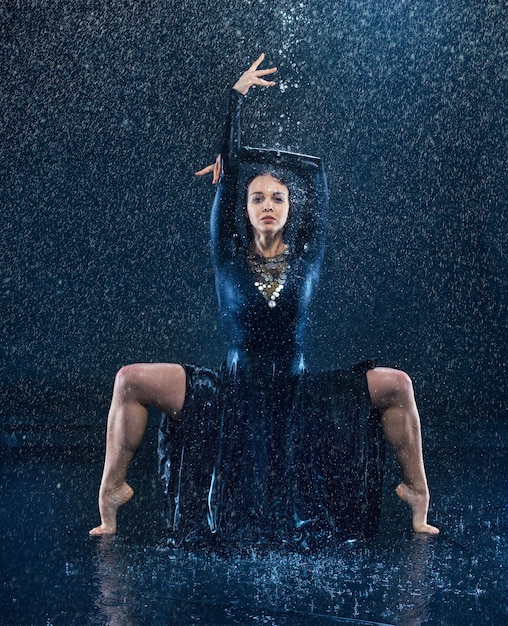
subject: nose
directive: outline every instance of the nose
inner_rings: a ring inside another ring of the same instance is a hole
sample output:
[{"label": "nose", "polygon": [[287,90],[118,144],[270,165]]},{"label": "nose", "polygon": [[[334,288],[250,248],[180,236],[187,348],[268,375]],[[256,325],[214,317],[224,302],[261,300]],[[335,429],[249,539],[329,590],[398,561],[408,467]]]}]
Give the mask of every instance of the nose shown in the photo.
[{"label": "nose", "polygon": [[271,201],[269,200],[267,200],[264,205],[263,208],[263,212],[266,212],[273,211],[273,205]]}]

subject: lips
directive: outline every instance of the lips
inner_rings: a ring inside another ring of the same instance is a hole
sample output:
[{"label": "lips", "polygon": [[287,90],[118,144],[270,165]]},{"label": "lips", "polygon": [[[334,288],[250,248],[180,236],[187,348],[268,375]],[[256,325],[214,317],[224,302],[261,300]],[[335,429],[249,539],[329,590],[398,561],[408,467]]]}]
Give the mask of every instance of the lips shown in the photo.
[{"label": "lips", "polygon": [[263,217],[261,221],[264,222],[274,222],[276,221],[275,218],[274,218],[270,216],[265,216],[267,217]]}]

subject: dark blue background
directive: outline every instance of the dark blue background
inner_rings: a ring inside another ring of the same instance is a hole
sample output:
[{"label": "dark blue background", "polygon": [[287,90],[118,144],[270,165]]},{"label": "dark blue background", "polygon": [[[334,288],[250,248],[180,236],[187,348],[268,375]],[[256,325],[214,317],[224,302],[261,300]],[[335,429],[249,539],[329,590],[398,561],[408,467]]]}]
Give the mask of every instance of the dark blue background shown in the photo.
[{"label": "dark blue background", "polygon": [[208,252],[208,219],[214,188],[192,175],[217,154],[227,88],[262,50],[267,53],[267,65],[277,64],[279,88],[249,94],[243,137],[248,144],[282,148],[324,156],[329,178],[331,213],[326,259],[312,320],[308,359],[312,368],[344,366],[369,356],[402,367],[413,376],[425,426],[472,427],[505,418],[507,333],[506,80],[507,11],[504,0],[320,1],[293,3],[278,1],[51,1],[6,2],[0,6],[2,63],[1,116],[2,218],[1,249],[2,424],[103,423],[115,371],[131,361],[174,360],[216,365],[224,356]]}]

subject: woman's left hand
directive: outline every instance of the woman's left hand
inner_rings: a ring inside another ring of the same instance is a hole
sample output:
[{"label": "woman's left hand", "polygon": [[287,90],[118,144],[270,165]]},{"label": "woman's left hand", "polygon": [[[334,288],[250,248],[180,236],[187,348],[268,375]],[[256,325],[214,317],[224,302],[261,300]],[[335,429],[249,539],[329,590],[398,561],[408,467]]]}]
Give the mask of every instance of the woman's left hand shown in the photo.
[{"label": "woman's left hand", "polygon": [[209,173],[213,173],[212,184],[217,184],[219,180],[222,168],[222,159],[220,153],[216,159],[214,163],[202,169],[195,173],[196,176],[203,176]]}]

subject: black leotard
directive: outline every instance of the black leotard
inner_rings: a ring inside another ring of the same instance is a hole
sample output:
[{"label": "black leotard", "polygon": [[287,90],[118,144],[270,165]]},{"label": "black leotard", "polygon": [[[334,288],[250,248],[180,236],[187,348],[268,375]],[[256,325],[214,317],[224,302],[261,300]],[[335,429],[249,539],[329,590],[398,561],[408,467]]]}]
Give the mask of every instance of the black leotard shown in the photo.
[{"label": "black leotard", "polygon": [[[229,345],[227,363],[230,368],[235,366],[296,373],[303,370],[304,346],[309,306],[318,280],[320,267],[323,256],[328,204],[328,197],[325,173],[320,160],[315,157],[241,147],[241,112],[244,96],[232,89],[228,105],[222,151],[224,169],[213,206],[211,221],[212,254],[220,312]],[[299,227],[290,244],[290,268],[287,273],[287,279],[275,306],[271,308],[254,284],[254,278],[246,260],[248,240],[241,235],[237,220],[239,165],[248,161],[255,162],[261,171],[264,164],[289,169],[306,185],[306,199],[302,206],[291,206],[289,220],[297,219],[291,214],[298,212]]]},{"label": "black leotard", "polygon": [[[305,370],[303,357],[308,311],[318,278],[323,255],[328,198],[325,174],[319,158],[240,146],[240,115],[244,97],[233,90],[228,105],[222,151],[224,171],[219,183],[211,215],[212,254],[221,319],[228,341],[227,361],[218,371],[186,364],[186,399],[179,423],[166,416],[161,423],[159,446],[160,473],[165,495],[166,518],[173,542],[195,545],[220,539],[227,543],[302,546],[322,545],[349,536],[367,536],[376,531],[379,516],[382,468],[379,420],[371,413],[365,373],[373,364],[366,362],[350,370],[331,370],[313,376]],[[248,250],[243,203],[238,191],[245,168],[261,173],[270,167],[293,172],[304,188],[304,201],[292,203],[284,238],[289,247],[289,266],[283,288],[272,308],[255,284],[255,277],[247,260]]]}]

